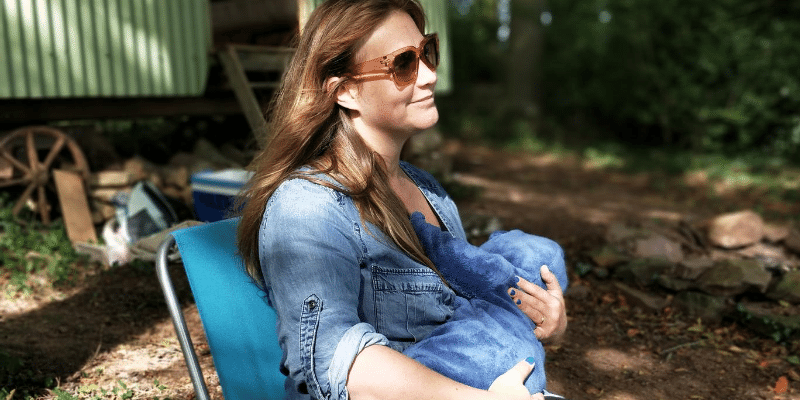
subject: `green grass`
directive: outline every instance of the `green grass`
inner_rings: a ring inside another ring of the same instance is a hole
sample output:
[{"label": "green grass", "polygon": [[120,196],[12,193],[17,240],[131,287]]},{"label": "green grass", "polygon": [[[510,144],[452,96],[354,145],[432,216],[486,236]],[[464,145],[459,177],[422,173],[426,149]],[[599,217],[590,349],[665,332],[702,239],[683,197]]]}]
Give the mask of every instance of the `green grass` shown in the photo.
[{"label": "green grass", "polygon": [[[66,234],[63,222],[57,221],[46,227],[30,217],[26,222],[13,215],[11,210],[12,206],[7,194],[0,195],[0,266],[0,276],[9,283],[4,289],[6,294],[18,292],[30,293],[40,280],[55,286],[71,283],[78,272],[79,267],[86,264],[73,248]],[[44,278],[37,281],[36,277]]]}]

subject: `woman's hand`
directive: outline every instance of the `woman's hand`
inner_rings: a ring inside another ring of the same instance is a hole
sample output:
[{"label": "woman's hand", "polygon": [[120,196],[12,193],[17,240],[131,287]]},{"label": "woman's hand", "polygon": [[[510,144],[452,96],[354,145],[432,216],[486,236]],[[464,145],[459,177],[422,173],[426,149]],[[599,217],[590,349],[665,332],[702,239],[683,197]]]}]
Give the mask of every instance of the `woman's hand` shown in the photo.
[{"label": "woman's hand", "polygon": [[541,277],[547,288],[546,290],[520,277],[516,288],[511,288],[507,291],[517,306],[537,325],[533,333],[542,341],[558,339],[566,331],[567,323],[566,308],[562,290],[555,276],[546,265],[541,267]]},{"label": "woman's hand", "polygon": [[533,362],[533,358],[529,358],[520,362],[505,373],[496,378],[488,390],[491,392],[503,395],[507,395],[509,399],[530,400],[544,400],[543,394],[539,393],[531,395],[528,390],[524,385],[524,380],[528,377],[535,367],[535,363]]}]

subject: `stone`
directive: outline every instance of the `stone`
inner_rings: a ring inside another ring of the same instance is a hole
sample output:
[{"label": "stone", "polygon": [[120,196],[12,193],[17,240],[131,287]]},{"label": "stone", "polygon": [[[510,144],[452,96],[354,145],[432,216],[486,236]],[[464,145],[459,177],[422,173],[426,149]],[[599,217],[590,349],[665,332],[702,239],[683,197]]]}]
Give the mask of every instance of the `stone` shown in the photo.
[{"label": "stone", "polygon": [[668,299],[660,296],[650,294],[640,290],[631,287],[619,282],[615,282],[614,284],[628,300],[629,304],[643,308],[641,309],[657,312],[663,310],[669,303]]},{"label": "stone", "polygon": [[612,222],[608,227],[606,233],[606,238],[609,243],[618,243],[645,236],[641,229],[631,227],[619,222]]},{"label": "stone", "polygon": [[678,292],[696,288],[694,281],[681,279],[671,276],[664,275],[660,275],[657,280],[657,283],[661,286],[667,289]]},{"label": "stone", "polygon": [[636,240],[635,245],[635,252],[637,257],[648,258],[663,258],[673,263],[678,263],[683,260],[684,255],[681,244],[666,238],[662,235],[654,234],[646,238]]},{"label": "stone", "polygon": [[786,225],[782,225],[771,223],[765,223],[764,228],[764,237],[763,239],[770,243],[778,243],[784,240],[788,237],[791,230],[790,226]]},{"label": "stone", "polygon": [[728,260],[717,263],[712,267],[705,271],[699,278],[697,282],[700,289],[707,293],[715,295],[730,296],[740,294],[752,289],[755,289],[761,293],[764,293],[769,285],[773,275],[765,269],[755,260]]},{"label": "stone", "polygon": [[767,297],[776,300],[781,300],[796,304],[800,304],[800,269],[788,272],[782,276],[777,284],[767,293]]},{"label": "stone", "polygon": [[687,258],[677,264],[674,272],[674,276],[679,279],[694,280],[698,278],[701,274],[714,265],[714,261],[710,257],[701,256],[699,257]]},{"label": "stone", "polygon": [[786,255],[784,249],[780,247],[764,243],[757,243],[750,246],[736,250],[736,253],[746,258],[757,260],[761,265],[768,269],[777,269],[786,262]]},{"label": "stone", "polygon": [[787,249],[796,254],[800,255],[800,231],[796,228],[792,228],[787,236],[784,240],[784,245]]},{"label": "stone", "polygon": [[605,268],[612,267],[625,262],[630,261],[631,257],[618,250],[615,246],[608,245],[593,251],[590,255],[591,259],[598,267]]},{"label": "stone", "polygon": [[684,291],[676,294],[673,300],[674,307],[692,317],[698,317],[705,321],[719,321],[728,313],[729,307],[728,302],[726,297],[716,296],[694,291]]},{"label": "stone", "polygon": [[709,239],[713,244],[726,249],[737,248],[753,244],[761,241],[764,235],[764,222],[761,216],[750,210],[746,210],[738,212],[726,214],[717,217],[710,221],[708,233]]},{"label": "stone", "polygon": [[636,259],[630,262],[618,266],[614,272],[614,277],[628,283],[634,283],[641,286],[646,286],[656,282],[660,275],[671,275],[674,269],[674,264],[664,259],[659,258],[655,259]]}]

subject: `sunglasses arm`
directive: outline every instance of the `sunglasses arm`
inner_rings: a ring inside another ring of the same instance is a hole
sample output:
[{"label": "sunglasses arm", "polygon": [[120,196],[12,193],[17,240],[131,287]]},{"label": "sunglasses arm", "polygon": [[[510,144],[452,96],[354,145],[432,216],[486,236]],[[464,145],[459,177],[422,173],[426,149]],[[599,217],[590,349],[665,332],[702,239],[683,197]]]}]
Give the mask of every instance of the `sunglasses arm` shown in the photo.
[{"label": "sunglasses arm", "polygon": [[352,77],[356,78],[362,77],[374,74],[384,74],[389,73],[391,69],[387,66],[388,62],[384,56],[380,58],[368,61],[361,65]]}]

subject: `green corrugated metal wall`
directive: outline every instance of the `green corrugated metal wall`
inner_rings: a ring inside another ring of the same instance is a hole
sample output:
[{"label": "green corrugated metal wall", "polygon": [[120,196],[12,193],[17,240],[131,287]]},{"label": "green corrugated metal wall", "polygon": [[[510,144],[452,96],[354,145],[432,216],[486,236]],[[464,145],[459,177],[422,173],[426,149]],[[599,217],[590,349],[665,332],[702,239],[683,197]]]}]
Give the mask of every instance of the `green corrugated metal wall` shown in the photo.
[{"label": "green corrugated metal wall", "polygon": [[447,19],[449,0],[420,0],[426,14],[426,30],[429,32],[437,32],[440,39],[441,52],[440,59],[440,64],[437,70],[437,79],[436,92],[443,94],[449,93],[452,89],[452,61],[450,40]]},{"label": "green corrugated metal wall", "polygon": [[204,93],[208,72],[208,55],[211,44],[210,20],[208,0],[0,0],[0,98],[105,97],[195,96]]}]

